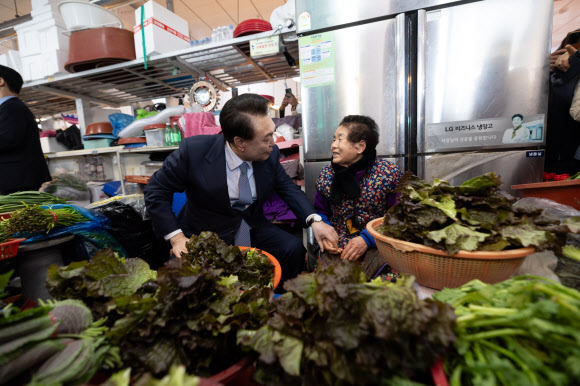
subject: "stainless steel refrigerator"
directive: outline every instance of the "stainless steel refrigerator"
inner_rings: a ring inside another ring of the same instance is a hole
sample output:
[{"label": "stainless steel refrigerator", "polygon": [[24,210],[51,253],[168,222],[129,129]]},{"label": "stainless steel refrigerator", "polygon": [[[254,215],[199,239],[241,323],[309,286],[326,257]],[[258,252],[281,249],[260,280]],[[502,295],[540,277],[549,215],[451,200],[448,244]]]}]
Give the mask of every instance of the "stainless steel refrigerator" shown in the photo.
[{"label": "stainless steel refrigerator", "polygon": [[341,119],[348,114],[368,115],[376,120],[381,130],[377,154],[426,179],[443,178],[455,184],[488,171],[494,171],[501,175],[506,191],[514,184],[542,181],[543,172],[553,1],[549,0],[489,0],[473,1],[429,0],[368,0],[357,2],[342,0],[296,0],[297,30],[299,35],[306,191],[311,199],[314,195],[314,185],[322,167],[330,162],[332,136]]}]

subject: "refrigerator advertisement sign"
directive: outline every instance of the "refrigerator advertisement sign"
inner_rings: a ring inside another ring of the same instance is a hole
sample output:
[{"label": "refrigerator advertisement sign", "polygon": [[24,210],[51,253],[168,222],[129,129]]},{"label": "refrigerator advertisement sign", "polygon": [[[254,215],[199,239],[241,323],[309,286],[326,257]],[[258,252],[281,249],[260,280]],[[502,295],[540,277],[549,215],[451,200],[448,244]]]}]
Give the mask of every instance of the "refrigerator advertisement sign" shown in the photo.
[{"label": "refrigerator advertisement sign", "polygon": [[335,83],[335,68],[334,39],[333,32],[327,32],[299,38],[300,56],[301,86],[307,88],[329,85]]},{"label": "refrigerator advertisement sign", "polygon": [[505,147],[523,144],[540,146],[545,142],[544,127],[544,114],[525,116],[516,113],[512,117],[496,118],[476,120],[426,124],[425,151],[437,151],[455,148],[468,148],[498,146]]}]

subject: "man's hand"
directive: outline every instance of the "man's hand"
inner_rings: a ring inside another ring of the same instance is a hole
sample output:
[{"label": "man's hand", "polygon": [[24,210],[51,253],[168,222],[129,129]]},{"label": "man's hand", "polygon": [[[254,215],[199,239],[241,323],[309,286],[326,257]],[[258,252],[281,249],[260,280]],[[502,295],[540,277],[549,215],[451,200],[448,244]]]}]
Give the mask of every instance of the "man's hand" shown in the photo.
[{"label": "man's hand", "polygon": [[189,239],[181,232],[177,234],[170,238],[170,242],[172,246],[173,254],[178,258],[182,258],[181,254],[183,253],[187,253],[186,243]]},{"label": "man's hand", "polygon": [[340,254],[343,250],[343,249],[331,244],[328,240],[323,240],[323,244],[324,248],[323,249],[332,254]]},{"label": "man's hand", "polygon": [[293,94],[286,94],[284,97],[280,107],[281,110],[284,110],[288,105],[289,103],[292,107],[292,110],[295,110],[297,105],[298,105],[298,102],[296,98]]},{"label": "man's hand", "polygon": [[555,70],[556,66],[556,62],[559,57],[563,54],[567,52],[566,49],[559,49],[551,54],[550,57],[550,72],[552,72]]},{"label": "man's hand", "polygon": [[341,259],[345,260],[354,261],[361,257],[365,252],[368,248],[368,246],[364,239],[360,235],[350,240],[341,255]]},{"label": "man's hand", "polygon": [[[319,222],[314,222],[311,226],[315,237],[320,247],[322,252],[324,252],[325,248],[329,248],[329,252],[333,253],[330,248],[334,250],[338,250],[338,235],[332,226],[328,225],[321,221],[317,221]],[[335,253],[339,252],[334,252]]]}]

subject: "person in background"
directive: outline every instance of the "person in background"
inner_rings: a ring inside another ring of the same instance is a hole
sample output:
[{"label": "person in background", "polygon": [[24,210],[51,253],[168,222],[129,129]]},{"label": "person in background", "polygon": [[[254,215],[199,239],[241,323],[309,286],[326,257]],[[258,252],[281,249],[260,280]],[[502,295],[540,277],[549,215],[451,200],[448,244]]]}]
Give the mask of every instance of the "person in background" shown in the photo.
[{"label": "person in background", "polygon": [[339,237],[338,247],[323,244],[320,257],[325,264],[335,260],[359,261],[362,265],[363,270],[369,279],[381,272],[393,280],[398,276],[379,255],[374,238],[366,231],[366,226],[369,221],[384,216],[389,208],[396,203],[395,187],[402,173],[396,165],[382,158],[377,158],[376,150],[379,140],[378,125],[368,116],[350,115],[344,117],[335,133],[331,147],[332,155],[332,163],[323,168],[317,181],[314,206],[323,221],[335,229]]},{"label": "person in background", "polygon": [[[158,234],[171,242],[175,256],[180,257],[182,252],[186,252],[186,243],[192,235],[205,231],[215,232],[226,243],[263,249],[278,259],[282,268],[281,283],[298,275],[302,271],[307,251],[300,240],[268,222],[264,216],[262,205],[274,191],[282,198],[304,226],[311,226],[317,240],[323,245],[337,248],[338,236],[334,229],[316,218],[316,211],[304,193],[288,176],[279,161],[280,151],[273,141],[274,123],[269,115],[269,100],[256,94],[243,94],[229,100],[222,109],[220,119],[223,135],[202,135],[185,138],[178,149],[167,158],[162,167],[151,178],[144,191],[146,206]],[[187,200],[177,217],[172,213],[172,199],[174,192],[185,192]]]},{"label": "person in background", "polygon": [[297,107],[299,103],[297,99],[294,95],[290,93],[291,94],[285,94],[281,105],[280,106],[279,112],[280,114],[280,118],[284,118],[286,116],[285,111],[285,110],[290,103],[291,107],[291,115],[295,115],[298,114],[297,109]]},{"label": "person in background", "polygon": [[558,50],[552,54],[550,68],[552,72],[550,79],[548,114],[547,118],[548,128],[546,140],[546,151],[545,172],[561,174],[574,174],[580,170],[580,123],[571,116],[572,102],[580,74],[580,53],[573,47],[563,41]]},{"label": "person in background", "polygon": [[38,125],[33,114],[18,97],[23,84],[23,80],[20,74],[11,68],[0,65],[0,194],[5,195],[19,191],[38,190],[43,183],[52,180],[41,148]]}]

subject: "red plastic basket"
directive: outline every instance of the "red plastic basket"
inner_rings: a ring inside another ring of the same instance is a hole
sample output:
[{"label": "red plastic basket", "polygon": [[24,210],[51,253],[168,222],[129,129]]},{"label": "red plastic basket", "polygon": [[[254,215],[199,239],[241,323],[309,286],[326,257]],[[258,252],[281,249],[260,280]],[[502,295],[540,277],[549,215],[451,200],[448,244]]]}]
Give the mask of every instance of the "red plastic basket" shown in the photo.
[{"label": "red plastic basket", "polygon": [[8,241],[4,243],[0,244],[0,260],[8,259],[17,255],[18,245],[19,247],[20,241],[21,242],[27,239],[24,238],[20,238],[16,239],[8,239]]}]

